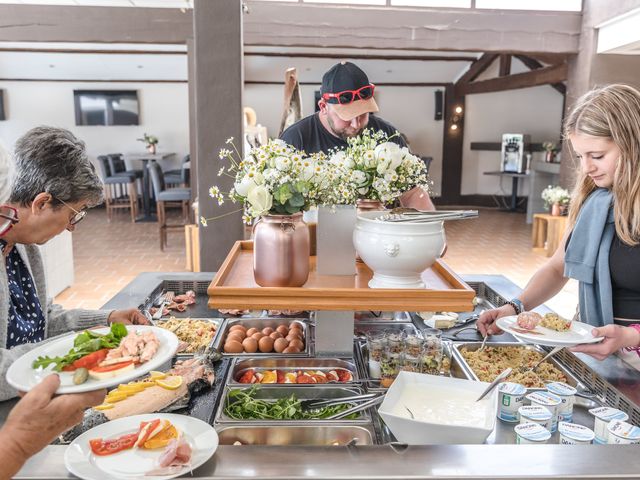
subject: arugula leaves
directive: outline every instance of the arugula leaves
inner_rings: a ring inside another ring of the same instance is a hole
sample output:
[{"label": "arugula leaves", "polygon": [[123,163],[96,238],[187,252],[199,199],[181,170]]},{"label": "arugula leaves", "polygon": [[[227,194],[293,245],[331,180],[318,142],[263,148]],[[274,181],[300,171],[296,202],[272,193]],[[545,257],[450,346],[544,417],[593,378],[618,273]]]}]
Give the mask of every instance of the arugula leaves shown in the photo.
[{"label": "arugula leaves", "polygon": [[[352,406],[348,404],[334,405],[311,410],[302,409],[301,401],[294,395],[274,401],[255,399],[259,387],[255,386],[247,390],[242,389],[230,390],[224,412],[230,417],[239,420],[243,419],[278,420],[298,420],[323,419],[348,409]],[[360,413],[356,412],[344,418],[349,419],[357,419]]]},{"label": "arugula leaves", "polygon": [[39,356],[32,364],[32,368],[36,369],[40,367],[45,368],[52,364],[55,364],[55,370],[60,371],[64,367],[89,354],[104,348],[112,349],[118,347],[121,341],[128,333],[126,327],[122,324],[113,323],[111,326],[110,332],[104,335],[96,333],[90,330],[86,330],[77,335],[74,341],[74,347],[63,357],[57,357]]}]

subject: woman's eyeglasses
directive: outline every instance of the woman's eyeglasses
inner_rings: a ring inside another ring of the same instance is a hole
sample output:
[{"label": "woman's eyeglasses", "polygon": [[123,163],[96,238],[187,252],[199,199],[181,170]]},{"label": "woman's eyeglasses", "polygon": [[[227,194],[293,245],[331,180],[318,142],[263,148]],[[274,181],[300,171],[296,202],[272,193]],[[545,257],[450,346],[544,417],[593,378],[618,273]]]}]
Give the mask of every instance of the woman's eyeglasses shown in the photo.
[{"label": "woman's eyeglasses", "polygon": [[356,100],[367,100],[373,96],[375,88],[375,84],[370,84],[362,87],[356,90],[347,90],[336,93],[323,93],[322,98],[326,100],[337,99],[338,104],[347,104],[351,103]]},{"label": "woman's eyeglasses", "polygon": [[84,210],[79,211],[74,208],[65,202],[58,198],[55,199],[67,207],[74,212],[73,218],[72,216],[69,221],[69,225],[73,226],[77,224],[82,220],[84,219],[88,211]]},{"label": "woman's eyeglasses", "polygon": [[18,212],[16,208],[5,205],[0,205],[0,237],[6,234],[15,224],[19,222],[18,216]]}]

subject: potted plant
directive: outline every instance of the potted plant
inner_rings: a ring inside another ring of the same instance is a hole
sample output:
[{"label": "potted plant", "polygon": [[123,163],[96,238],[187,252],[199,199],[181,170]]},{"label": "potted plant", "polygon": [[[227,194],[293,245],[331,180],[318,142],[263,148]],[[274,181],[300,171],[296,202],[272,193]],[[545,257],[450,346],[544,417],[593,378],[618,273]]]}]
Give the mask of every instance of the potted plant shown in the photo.
[{"label": "potted plant", "polygon": [[143,138],[140,138],[136,140],[139,141],[144,142],[148,151],[152,154],[156,154],[156,146],[158,143],[158,138],[155,136],[144,133]]},{"label": "potted plant", "polygon": [[[308,227],[301,214],[315,204],[326,172],[324,157],[320,155],[307,156],[281,140],[271,140],[265,145],[253,149],[242,159],[231,137],[227,142],[234,150],[222,149],[219,154],[219,159],[228,161],[229,165],[221,168],[218,174],[233,177],[234,187],[228,192],[223,192],[216,185],[210,188],[209,195],[222,205],[225,198],[242,204],[243,220],[246,224],[254,224],[254,277],[257,284],[263,286],[293,287],[301,286],[307,281],[309,270],[310,239]],[[201,217],[200,221],[205,227],[210,219]]]},{"label": "potted plant", "polygon": [[565,213],[570,201],[570,194],[567,190],[559,186],[551,186],[551,185],[543,190],[541,196],[545,203],[545,208],[551,209],[550,210],[551,215],[558,216]]},{"label": "potted plant", "polygon": [[542,144],[543,148],[545,151],[545,162],[549,163],[554,162],[557,152],[559,151],[556,143],[555,142],[547,141]]}]

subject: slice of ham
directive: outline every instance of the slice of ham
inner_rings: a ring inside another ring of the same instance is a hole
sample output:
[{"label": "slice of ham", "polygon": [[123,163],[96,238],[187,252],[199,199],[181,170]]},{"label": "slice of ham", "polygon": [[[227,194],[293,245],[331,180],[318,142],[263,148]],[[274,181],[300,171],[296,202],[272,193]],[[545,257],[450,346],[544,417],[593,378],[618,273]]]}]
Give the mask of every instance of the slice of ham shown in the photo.
[{"label": "slice of ham", "polygon": [[158,460],[160,468],[189,465],[191,458],[192,450],[189,444],[182,438],[171,440]]}]

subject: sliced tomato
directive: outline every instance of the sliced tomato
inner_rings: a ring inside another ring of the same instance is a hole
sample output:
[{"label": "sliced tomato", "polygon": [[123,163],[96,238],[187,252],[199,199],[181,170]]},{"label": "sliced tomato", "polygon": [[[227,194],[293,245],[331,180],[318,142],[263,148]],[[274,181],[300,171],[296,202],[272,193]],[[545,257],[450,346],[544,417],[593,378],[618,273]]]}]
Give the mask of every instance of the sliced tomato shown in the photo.
[{"label": "sliced tomato", "polygon": [[336,373],[337,373],[339,381],[342,382],[348,382],[353,380],[353,376],[352,376],[351,372],[345,369],[338,369]]},{"label": "sliced tomato", "polygon": [[296,379],[296,383],[301,384],[305,384],[316,383],[316,380],[311,376],[305,373],[298,375]]},{"label": "sliced tomato", "polygon": [[310,374],[310,375],[315,381],[315,383],[327,383],[327,377],[323,375],[317,374]]},{"label": "sliced tomato", "polygon": [[137,440],[133,444],[138,443],[138,445],[143,445],[149,438],[152,432],[160,425],[161,421],[160,419],[156,419],[149,422],[143,422],[140,424],[140,428]]},{"label": "sliced tomato", "polygon": [[338,382],[339,380],[339,378],[336,372],[334,371],[330,371],[326,373],[326,377],[328,382]]},{"label": "sliced tomato", "polygon": [[79,368],[91,369],[96,366],[103,361],[106,357],[110,349],[102,349],[84,356],[75,361],[71,364],[63,367],[62,371],[74,371]]},{"label": "sliced tomato", "polygon": [[238,379],[239,384],[240,383],[248,384],[256,382],[255,381],[254,376],[254,370],[251,369],[247,371]]},{"label": "sliced tomato", "polygon": [[122,362],[110,365],[104,366],[97,366],[90,369],[90,370],[94,372],[101,373],[108,372],[116,370],[129,366],[129,365],[135,363],[132,361],[125,361],[127,362]]},{"label": "sliced tomato", "polygon": [[285,380],[284,373],[280,370],[276,370],[277,377],[277,381],[276,383],[280,384],[285,382]]},{"label": "sliced tomato", "polygon": [[131,449],[134,445],[138,437],[138,433],[127,434],[115,439],[102,440],[101,438],[90,440],[90,448],[95,455],[102,456],[110,455],[124,450]]}]

